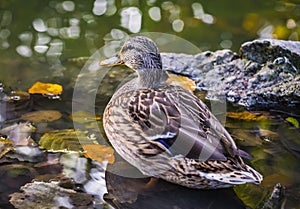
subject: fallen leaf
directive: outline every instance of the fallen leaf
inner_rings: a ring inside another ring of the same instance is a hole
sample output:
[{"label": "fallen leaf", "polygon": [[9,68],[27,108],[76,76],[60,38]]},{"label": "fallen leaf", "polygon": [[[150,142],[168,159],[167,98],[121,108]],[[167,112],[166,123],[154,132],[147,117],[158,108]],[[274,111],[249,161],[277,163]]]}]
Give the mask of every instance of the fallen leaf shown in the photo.
[{"label": "fallen leaf", "polygon": [[10,140],[0,137],[0,158],[1,158],[7,153],[13,149],[13,145],[11,140]]},{"label": "fallen leaf", "polygon": [[87,131],[82,131],[71,129],[65,129],[61,130],[55,130],[44,134],[41,138],[39,142],[39,145],[43,148],[49,151],[61,152],[65,152],[72,151],[80,152],[82,151],[82,147],[80,143],[80,141],[88,141],[89,139],[87,135]]},{"label": "fallen leaf", "polygon": [[258,121],[267,120],[268,118],[260,112],[227,112],[227,117],[235,119],[245,120],[254,121]]},{"label": "fallen leaf", "polygon": [[51,122],[52,122],[61,118],[62,116],[62,115],[59,111],[51,110],[41,110],[39,111],[29,112],[22,115],[21,118],[21,119],[33,122],[34,123]]},{"label": "fallen leaf", "polygon": [[168,73],[169,78],[168,83],[174,85],[178,85],[185,89],[192,91],[195,91],[196,87],[196,82],[191,79],[187,77],[180,75],[179,75]]},{"label": "fallen leaf", "polygon": [[54,95],[60,95],[62,93],[63,89],[63,87],[62,86],[58,84],[44,83],[38,81],[27,91],[31,94],[37,94]]},{"label": "fallen leaf", "polygon": [[287,121],[297,128],[299,128],[299,121],[296,119],[292,117],[289,117],[285,119]]},{"label": "fallen leaf", "polygon": [[86,151],[85,156],[86,157],[99,162],[102,162],[107,159],[109,164],[113,164],[115,159],[114,156],[114,150],[110,147],[98,144],[87,144],[83,145],[83,150]]}]

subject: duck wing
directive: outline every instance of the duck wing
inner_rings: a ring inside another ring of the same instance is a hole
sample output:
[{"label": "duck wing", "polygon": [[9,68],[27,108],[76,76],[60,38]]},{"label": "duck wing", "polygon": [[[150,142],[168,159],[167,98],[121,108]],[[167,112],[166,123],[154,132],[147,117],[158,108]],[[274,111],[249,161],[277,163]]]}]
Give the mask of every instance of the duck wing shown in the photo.
[{"label": "duck wing", "polygon": [[206,105],[189,91],[176,86],[169,87],[160,89],[147,89],[135,91],[131,94],[128,109],[129,115],[136,131],[141,133],[141,136],[145,139],[155,148],[165,151],[173,157],[183,156],[201,161],[212,160],[227,160],[227,157],[241,156],[246,157],[250,156],[237,148],[234,141],[225,129],[216,118],[209,110]]}]

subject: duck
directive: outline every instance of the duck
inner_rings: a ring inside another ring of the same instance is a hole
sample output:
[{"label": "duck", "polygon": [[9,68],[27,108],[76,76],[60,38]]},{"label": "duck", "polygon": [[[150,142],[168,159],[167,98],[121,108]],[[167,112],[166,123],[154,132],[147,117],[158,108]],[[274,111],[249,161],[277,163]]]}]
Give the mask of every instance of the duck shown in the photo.
[{"label": "duck", "polygon": [[243,161],[243,158],[251,158],[250,154],[238,148],[230,135],[208,108],[193,92],[176,85],[170,84],[168,74],[163,68],[160,52],[155,42],[149,38],[137,35],[126,40],[118,53],[111,57],[101,61],[99,65],[110,67],[120,65],[124,65],[135,71],[137,75],[118,89],[112,96],[103,113],[103,126],[109,141],[117,153],[124,159],[139,170],[144,175],[165,180],[172,183],[195,189],[213,189],[224,188],[246,183],[260,184],[263,178],[261,174]]}]

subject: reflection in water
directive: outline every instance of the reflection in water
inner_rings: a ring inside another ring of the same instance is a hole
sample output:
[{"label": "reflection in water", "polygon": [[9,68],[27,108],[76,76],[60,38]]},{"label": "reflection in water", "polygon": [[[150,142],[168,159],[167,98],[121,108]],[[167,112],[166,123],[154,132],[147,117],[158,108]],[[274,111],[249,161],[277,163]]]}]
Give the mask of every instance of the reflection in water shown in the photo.
[{"label": "reflection in water", "polygon": [[120,162],[108,167],[105,178],[108,192],[103,198],[117,209],[168,209],[172,208],[189,209],[204,209],[208,208],[221,209],[227,208],[236,209],[241,209],[246,207],[237,197],[231,188],[229,189],[207,190],[196,190],[183,187],[160,180],[154,181],[149,178],[130,178],[121,176],[123,172],[128,172],[128,170],[136,170],[133,172],[138,172],[135,168],[124,162]]},{"label": "reflection in water", "polygon": [[90,163],[86,158],[81,156],[77,153],[68,153],[61,155],[60,162],[63,166],[63,172],[64,176],[74,180],[75,184],[82,185],[84,191],[88,194],[93,195],[95,200],[99,203],[103,203],[103,196],[107,191],[105,183],[105,170],[107,166],[107,161],[102,162],[102,163],[94,161]]}]

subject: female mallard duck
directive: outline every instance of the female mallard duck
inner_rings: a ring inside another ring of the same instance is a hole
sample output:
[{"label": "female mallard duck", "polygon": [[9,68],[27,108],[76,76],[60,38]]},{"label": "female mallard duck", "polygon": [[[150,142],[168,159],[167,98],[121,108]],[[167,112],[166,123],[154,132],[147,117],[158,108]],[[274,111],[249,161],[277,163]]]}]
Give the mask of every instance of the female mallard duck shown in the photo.
[{"label": "female mallard duck", "polygon": [[241,158],[249,156],[245,151],[239,150],[230,135],[210,111],[206,105],[189,91],[182,88],[168,83],[168,75],[162,68],[162,64],[160,54],[156,45],[152,40],[142,36],[136,36],[126,41],[118,55],[101,62],[101,65],[111,66],[123,64],[136,71],[138,76],[125,84],[113,95],[104,112],[104,129],[115,150],[127,161],[140,170],[143,174],[163,179],[186,187],[204,189],[229,187],[233,185],[250,182],[258,184],[262,181],[262,176],[252,168],[245,164]]}]

